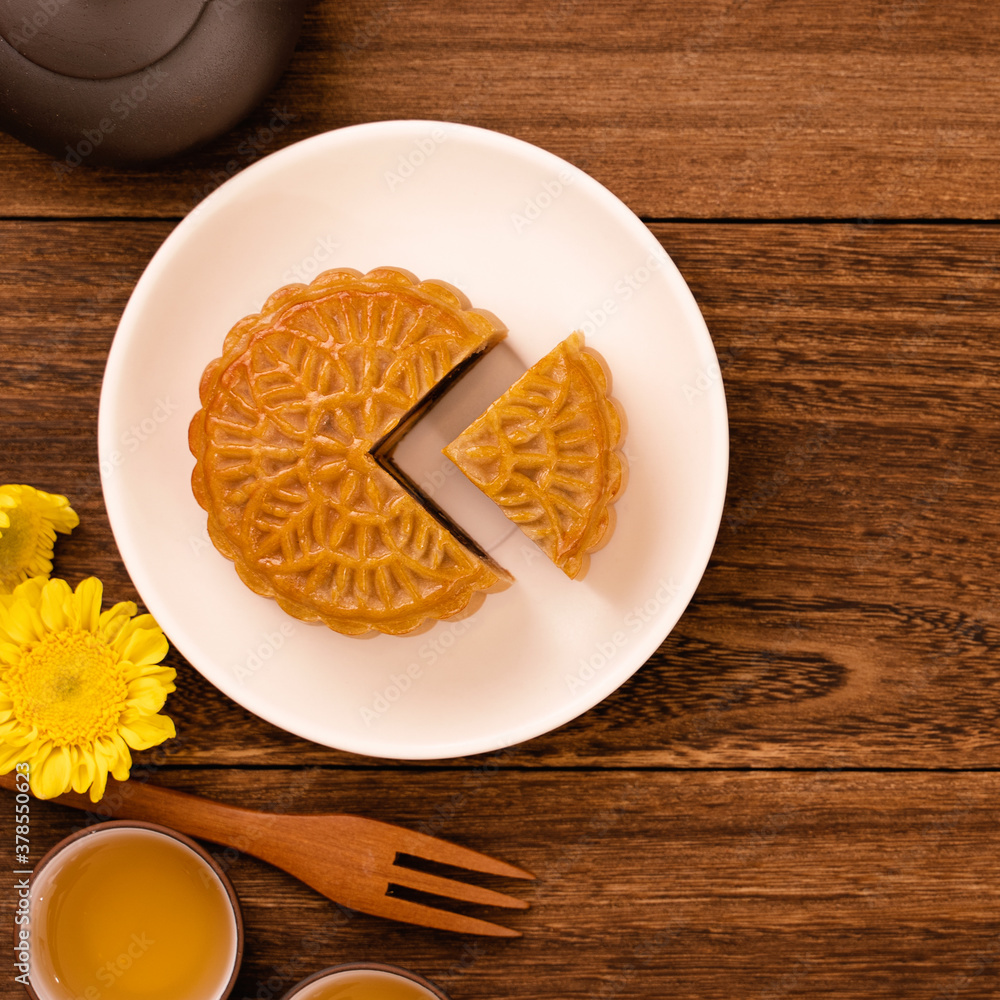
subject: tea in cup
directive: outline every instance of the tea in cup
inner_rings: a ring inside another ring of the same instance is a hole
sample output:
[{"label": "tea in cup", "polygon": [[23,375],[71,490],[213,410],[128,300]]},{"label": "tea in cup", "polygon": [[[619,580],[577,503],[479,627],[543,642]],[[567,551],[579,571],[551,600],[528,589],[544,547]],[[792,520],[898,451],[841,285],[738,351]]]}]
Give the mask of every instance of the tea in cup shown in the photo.
[{"label": "tea in cup", "polygon": [[97,824],[62,841],[40,861],[31,879],[28,916],[29,993],[37,1000],[224,1000],[234,984],[242,953],[243,927],[236,895],[219,866],[200,846],[181,834],[153,824],[121,821]]},{"label": "tea in cup", "polygon": [[285,995],[281,1000],[448,1000],[447,996],[434,984],[415,973],[390,965],[375,963],[358,963],[332,967],[321,971],[300,982]]}]

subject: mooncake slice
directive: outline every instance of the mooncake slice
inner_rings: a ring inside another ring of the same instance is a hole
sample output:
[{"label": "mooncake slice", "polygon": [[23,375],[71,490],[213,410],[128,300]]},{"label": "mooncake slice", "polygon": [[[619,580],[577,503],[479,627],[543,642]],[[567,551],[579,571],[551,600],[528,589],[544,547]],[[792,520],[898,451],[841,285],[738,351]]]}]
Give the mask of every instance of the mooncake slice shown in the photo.
[{"label": "mooncake slice", "polygon": [[399,635],[471,608],[486,592],[506,586],[512,578],[469,540],[458,536],[436,511],[393,473],[382,453],[390,449],[394,434],[415,418],[455,376],[503,337],[503,330],[444,285],[418,281],[406,272],[384,268],[364,274],[347,269],[324,272],[309,285],[291,285],[272,294],[261,312],[239,321],[226,337],[222,355],[207,366],[200,385],[201,408],[190,424],[189,443],[196,462],[192,478],[194,496],[207,513],[209,537],[254,592],[275,599],[288,614],[355,636],[375,631]]},{"label": "mooncake slice", "polygon": [[538,362],[444,450],[444,454],[571,578],[579,577],[587,568],[589,553],[606,542],[614,526],[613,505],[624,485],[624,460],[619,450],[623,428],[617,408],[609,397],[607,380],[601,362],[584,348],[583,334],[574,333]]}]

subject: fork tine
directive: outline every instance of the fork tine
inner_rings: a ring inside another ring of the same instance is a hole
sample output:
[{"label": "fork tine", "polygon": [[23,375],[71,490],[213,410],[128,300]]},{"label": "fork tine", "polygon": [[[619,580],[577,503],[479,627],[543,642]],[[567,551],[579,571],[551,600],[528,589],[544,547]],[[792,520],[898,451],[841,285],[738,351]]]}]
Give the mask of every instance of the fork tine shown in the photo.
[{"label": "fork tine", "polygon": [[479,872],[515,878],[534,880],[535,876],[526,870],[487,855],[436,837],[415,831],[396,828],[397,851],[430,861]]},{"label": "fork tine", "polygon": [[[510,908],[525,909],[531,904],[523,900],[489,889],[461,881],[395,865],[388,881],[404,887],[466,902]],[[399,877],[393,877],[397,872]]]},{"label": "fork tine", "polygon": [[497,924],[419,903],[397,897],[385,896],[379,900],[376,915],[405,922],[454,932],[499,937],[520,937],[522,933]]}]

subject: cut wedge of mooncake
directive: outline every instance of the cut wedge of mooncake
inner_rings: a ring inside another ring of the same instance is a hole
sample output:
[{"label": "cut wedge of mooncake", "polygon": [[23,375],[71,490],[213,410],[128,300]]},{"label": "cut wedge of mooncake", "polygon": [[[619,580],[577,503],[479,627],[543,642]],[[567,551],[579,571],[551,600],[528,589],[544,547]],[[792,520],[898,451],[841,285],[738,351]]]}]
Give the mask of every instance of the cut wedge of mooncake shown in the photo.
[{"label": "cut wedge of mooncake", "polygon": [[587,568],[589,553],[606,542],[615,524],[612,507],[624,484],[624,459],[618,449],[622,435],[621,417],[608,394],[607,377],[599,359],[585,349],[583,335],[575,332],[536,364],[443,451],[449,459],[571,578],[579,577]]},{"label": "cut wedge of mooncake", "polygon": [[226,337],[222,355],[206,367],[200,386],[201,408],[190,423],[189,441],[196,463],[192,478],[194,496],[207,513],[209,537],[254,592],[274,599],[289,614],[353,636],[375,631],[400,635],[471,609],[484,593],[507,586],[512,578],[469,540],[458,536],[439,514],[393,472],[387,457],[394,438],[464,369],[505,335],[502,328],[442,284],[418,281],[406,272],[381,267],[366,274],[347,269],[324,272],[310,284],[286,286],[270,296],[260,313],[241,319]]}]

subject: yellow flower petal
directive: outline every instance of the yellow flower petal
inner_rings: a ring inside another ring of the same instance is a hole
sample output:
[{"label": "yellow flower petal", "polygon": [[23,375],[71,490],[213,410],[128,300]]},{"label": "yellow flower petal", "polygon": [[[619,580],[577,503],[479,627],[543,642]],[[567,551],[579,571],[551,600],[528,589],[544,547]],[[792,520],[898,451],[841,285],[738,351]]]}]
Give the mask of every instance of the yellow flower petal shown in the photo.
[{"label": "yellow flower petal", "polygon": [[160,664],[146,664],[142,665],[130,664],[126,667],[126,676],[131,690],[132,683],[138,680],[151,680],[161,685],[166,693],[175,690],[174,681],[176,677],[176,669]]},{"label": "yellow flower petal", "polygon": [[30,745],[38,741],[38,729],[25,727],[21,721],[14,716],[12,711],[12,717],[0,725],[0,730],[2,730],[4,747],[12,747],[19,751],[29,752]]},{"label": "yellow flower petal", "polygon": [[103,589],[101,581],[94,577],[89,577],[81,582],[76,588],[75,597],[69,617],[73,626],[83,631],[97,632],[99,630]]},{"label": "yellow flower petal", "polygon": [[94,756],[80,752],[74,764],[71,779],[71,785],[74,792],[82,793],[92,786],[96,778],[97,766]]},{"label": "yellow flower petal", "polygon": [[117,603],[111,608],[101,614],[99,622],[99,630],[109,644],[114,644],[122,630],[136,614],[137,608],[133,602],[127,601]]},{"label": "yellow flower petal", "polygon": [[140,666],[149,665],[159,663],[169,650],[169,645],[161,630],[157,629],[142,629],[133,631],[122,651],[122,658]]},{"label": "yellow flower petal", "polygon": [[116,753],[115,762],[110,768],[112,776],[121,781],[127,780],[132,763],[130,751],[121,734],[116,731],[110,738]]},{"label": "yellow flower petal", "polygon": [[0,672],[4,666],[14,664],[20,659],[21,651],[21,646],[11,642],[5,641],[0,637]]},{"label": "yellow flower petal", "polygon": [[45,583],[40,593],[39,608],[41,619],[47,629],[52,632],[61,631],[68,627],[69,623],[65,608],[72,591],[66,582],[56,578]]},{"label": "yellow flower petal", "polygon": [[[127,709],[150,715],[154,714],[162,708],[168,693],[164,686],[154,678],[141,678],[128,684],[128,698],[126,702]],[[0,705],[0,719],[2,719],[2,705]],[[128,713],[122,715],[123,722]]]},{"label": "yellow flower petal", "polygon": [[36,796],[41,797],[38,788],[38,778],[45,761],[52,751],[55,746],[49,741],[43,741],[36,748],[34,753],[30,759],[26,756],[19,762],[29,763],[30,767],[30,786],[31,790]]},{"label": "yellow flower petal", "polygon": [[36,642],[44,633],[44,624],[37,608],[25,601],[18,601],[0,613],[0,627],[8,639],[20,645]]},{"label": "yellow flower petal", "polygon": [[47,799],[60,795],[69,790],[72,779],[72,755],[69,747],[54,747],[40,765],[33,762],[30,774],[30,783],[32,791],[38,798]]},{"label": "yellow flower petal", "polygon": [[151,614],[147,613],[135,616],[131,624],[132,629],[156,629],[159,627],[155,619]]},{"label": "yellow flower petal", "polygon": [[120,727],[121,735],[131,748],[138,750],[144,750],[176,736],[174,724],[167,716],[155,715],[147,718],[139,718],[130,724],[122,723]]},{"label": "yellow flower petal", "polygon": [[147,630],[157,632],[161,631],[153,616],[148,614],[143,614],[135,617],[122,628],[116,637],[115,641],[116,647],[125,659],[131,659],[126,651],[136,632]]},{"label": "yellow flower petal", "polygon": [[49,519],[57,532],[68,534],[79,525],[79,516],[68,504],[65,497],[58,496],[57,501],[65,501],[65,503],[61,503],[53,510],[49,514]]},{"label": "yellow flower petal", "polygon": [[0,748],[0,774],[6,774],[17,764],[27,760],[29,756],[24,747],[20,747],[13,745],[5,745]]},{"label": "yellow flower petal", "polygon": [[100,762],[95,761],[95,768],[93,782],[90,789],[90,801],[97,802],[104,796],[108,774],[107,769],[102,766]]},{"label": "yellow flower petal", "polygon": [[118,751],[113,741],[108,737],[102,737],[95,741],[94,748],[94,753],[95,759],[107,772],[116,764],[118,756]]}]

